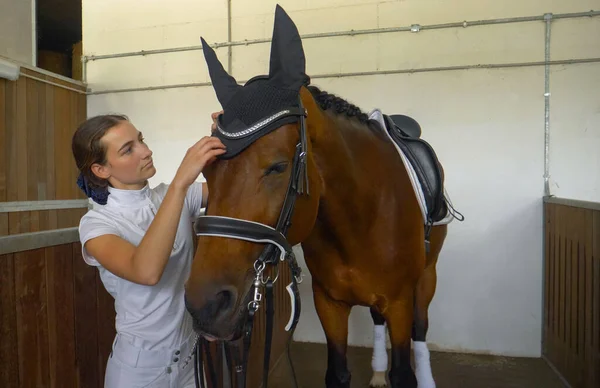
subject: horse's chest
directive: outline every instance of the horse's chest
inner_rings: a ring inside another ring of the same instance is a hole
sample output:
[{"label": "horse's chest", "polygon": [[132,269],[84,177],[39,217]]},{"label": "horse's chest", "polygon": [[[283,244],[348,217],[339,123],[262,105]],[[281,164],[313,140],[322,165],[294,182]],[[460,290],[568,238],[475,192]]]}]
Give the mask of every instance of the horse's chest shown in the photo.
[{"label": "horse's chest", "polygon": [[369,303],[372,297],[369,287],[364,287],[365,280],[364,275],[355,269],[342,265],[338,265],[318,272],[316,276],[313,275],[326,292],[332,299],[344,301],[348,303],[353,303],[360,304]]}]

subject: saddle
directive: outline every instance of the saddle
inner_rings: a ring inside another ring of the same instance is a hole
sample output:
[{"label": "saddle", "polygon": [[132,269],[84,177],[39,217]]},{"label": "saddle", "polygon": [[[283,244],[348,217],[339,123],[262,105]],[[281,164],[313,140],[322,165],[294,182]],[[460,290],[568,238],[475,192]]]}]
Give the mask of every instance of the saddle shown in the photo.
[{"label": "saddle", "polygon": [[443,220],[448,214],[448,208],[445,196],[443,177],[442,169],[435,152],[431,146],[424,140],[420,138],[421,134],[421,128],[417,121],[408,116],[398,114],[394,115],[382,115],[386,126],[385,130],[389,133],[390,136],[408,159],[416,174],[423,192],[427,210],[426,219],[429,227],[434,223]]}]

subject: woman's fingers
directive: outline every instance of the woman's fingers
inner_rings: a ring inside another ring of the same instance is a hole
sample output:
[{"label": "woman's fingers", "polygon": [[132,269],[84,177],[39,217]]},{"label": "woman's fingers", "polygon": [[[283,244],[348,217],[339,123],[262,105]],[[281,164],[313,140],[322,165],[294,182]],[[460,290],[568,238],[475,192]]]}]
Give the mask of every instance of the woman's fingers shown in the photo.
[{"label": "woman's fingers", "polygon": [[225,151],[225,147],[220,141],[218,142],[208,142],[204,144],[198,149],[195,151],[200,158],[204,155],[205,155],[214,150],[220,150],[223,154]]},{"label": "woman's fingers", "polygon": [[208,136],[203,138],[191,147],[191,150],[196,151],[197,151],[201,149],[206,146],[213,148],[225,148],[224,144],[222,143],[220,139],[210,136]]}]

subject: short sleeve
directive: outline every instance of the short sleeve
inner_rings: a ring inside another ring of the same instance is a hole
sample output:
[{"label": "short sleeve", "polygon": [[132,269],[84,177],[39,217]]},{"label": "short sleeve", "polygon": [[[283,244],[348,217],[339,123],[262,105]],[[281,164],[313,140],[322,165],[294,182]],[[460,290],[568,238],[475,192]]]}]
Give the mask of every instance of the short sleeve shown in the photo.
[{"label": "short sleeve", "polygon": [[95,266],[99,266],[101,265],[93,256],[89,254],[85,248],[85,243],[94,238],[104,235],[110,234],[120,236],[117,226],[107,217],[102,215],[96,211],[91,210],[82,217],[79,226],[79,234],[82,247],[82,255],[84,260],[88,265]]},{"label": "short sleeve", "polygon": [[187,206],[189,210],[190,217],[194,219],[200,217],[202,208],[202,199],[203,193],[202,186],[202,182],[195,182],[190,185],[186,195],[186,200]]}]

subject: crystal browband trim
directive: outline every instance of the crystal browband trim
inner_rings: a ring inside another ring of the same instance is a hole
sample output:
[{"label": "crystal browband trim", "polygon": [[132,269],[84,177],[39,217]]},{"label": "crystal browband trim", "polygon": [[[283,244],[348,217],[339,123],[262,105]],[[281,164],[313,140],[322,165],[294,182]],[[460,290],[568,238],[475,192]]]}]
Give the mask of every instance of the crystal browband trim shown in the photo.
[{"label": "crystal browband trim", "polygon": [[219,122],[217,126],[218,131],[226,137],[231,138],[240,138],[251,134],[263,128],[267,125],[271,123],[282,116],[289,114],[291,110],[287,109],[289,110],[284,110],[277,113],[271,116],[270,116],[263,120],[258,122],[252,126],[242,131],[233,133],[225,131],[221,126]]}]

